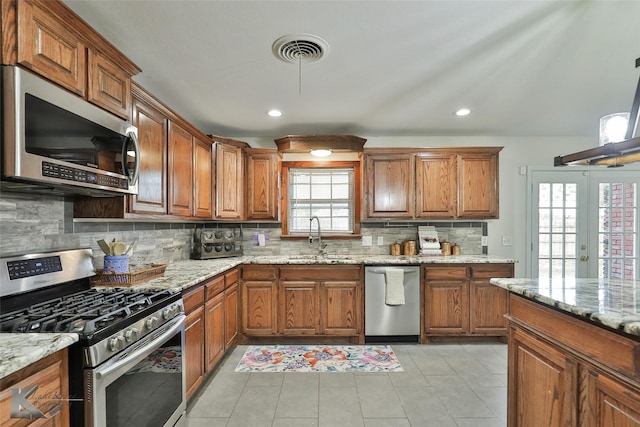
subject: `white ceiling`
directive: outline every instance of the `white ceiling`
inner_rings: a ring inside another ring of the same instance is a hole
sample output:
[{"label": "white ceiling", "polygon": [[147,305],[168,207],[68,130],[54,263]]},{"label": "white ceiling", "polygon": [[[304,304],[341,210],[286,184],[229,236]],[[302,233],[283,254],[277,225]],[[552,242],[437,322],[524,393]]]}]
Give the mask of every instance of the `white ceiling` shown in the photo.
[{"label": "white ceiling", "polygon": [[[634,63],[640,55],[640,1],[587,0],[358,1],[203,1],[167,0],[163,1],[65,0],[67,4],[144,70],[134,79],[203,131],[226,136],[261,136],[278,137],[288,134],[353,134],[364,137],[392,135],[565,136],[590,136],[597,142],[599,116],[630,109],[640,74]],[[275,59],[270,47],[277,38],[292,33],[312,33],[329,42],[329,54],[321,61],[300,66]],[[471,115],[461,119],[452,113],[463,105],[473,110]],[[266,116],[266,110],[279,107],[284,115],[276,120]]]}]

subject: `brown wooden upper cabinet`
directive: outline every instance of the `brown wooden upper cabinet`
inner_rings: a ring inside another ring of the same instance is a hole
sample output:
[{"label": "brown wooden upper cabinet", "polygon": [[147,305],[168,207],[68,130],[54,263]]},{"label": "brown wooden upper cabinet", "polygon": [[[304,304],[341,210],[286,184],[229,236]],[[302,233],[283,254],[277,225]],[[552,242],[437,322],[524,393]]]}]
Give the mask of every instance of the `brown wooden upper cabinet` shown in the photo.
[{"label": "brown wooden upper cabinet", "polygon": [[170,214],[187,216],[191,215],[192,210],[193,188],[193,137],[189,132],[175,122],[170,122],[169,128],[168,163],[169,179],[168,186],[169,212]]},{"label": "brown wooden upper cabinet", "polygon": [[274,149],[245,149],[247,172],[246,194],[247,220],[278,220],[278,206],[279,186],[278,178],[279,174],[278,161],[278,152]]},{"label": "brown wooden upper cabinet", "polygon": [[138,194],[130,196],[128,211],[134,213],[144,213],[167,214],[167,158],[168,124],[169,120],[161,105],[140,87],[134,85],[133,92],[133,106],[132,110],[133,124],[138,128],[138,139],[140,151],[140,168],[138,180]]},{"label": "brown wooden upper cabinet", "polygon": [[198,137],[175,122],[170,122],[169,127],[168,165],[169,187],[169,213],[182,216],[191,216],[201,218],[212,218],[212,165],[213,161],[212,154],[212,143],[209,139]]},{"label": "brown wooden upper cabinet", "polygon": [[244,147],[240,144],[248,145],[244,143],[234,142],[227,139],[223,139],[216,137],[212,137],[215,144],[215,159],[216,170],[215,174],[216,190],[215,218],[223,220],[242,220],[245,218],[244,199],[245,185],[244,172]]},{"label": "brown wooden upper cabinet", "polygon": [[193,137],[193,203],[192,216],[199,218],[212,218],[213,211],[212,211],[214,191],[213,182],[213,162],[214,162],[212,141],[208,139],[202,138],[195,135]]},{"label": "brown wooden upper cabinet", "polygon": [[499,218],[499,201],[498,197],[499,189],[498,164],[498,151],[476,152],[462,153],[458,155],[458,218]]},{"label": "brown wooden upper cabinet", "polygon": [[10,13],[15,7],[17,12],[6,14],[3,7],[3,31],[7,32],[3,39],[3,63],[8,64],[16,63],[37,73],[108,111],[123,118],[129,119],[131,114],[131,77],[142,71],[61,2],[41,0],[21,0],[5,7]]},{"label": "brown wooden upper cabinet", "polygon": [[415,210],[415,155],[411,153],[399,154],[382,153],[378,154],[365,154],[366,170],[365,200],[366,216],[370,218],[413,218]]},{"label": "brown wooden upper cabinet", "polygon": [[373,149],[365,150],[365,214],[367,218],[376,219],[390,218],[455,219],[480,219],[497,218],[499,213],[498,194],[498,154],[502,147],[462,147],[444,149],[438,148],[419,151],[412,149]]}]

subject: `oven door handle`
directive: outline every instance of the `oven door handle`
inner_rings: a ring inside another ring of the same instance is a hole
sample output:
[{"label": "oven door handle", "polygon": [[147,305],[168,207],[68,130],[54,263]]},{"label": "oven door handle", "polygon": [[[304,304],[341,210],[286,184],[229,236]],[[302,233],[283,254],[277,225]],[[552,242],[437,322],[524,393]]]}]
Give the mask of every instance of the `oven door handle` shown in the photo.
[{"label": "oven door handle", "polygon": [[100,379],[107,376],[131,363],[131,361],[136,359],[158,349],[159,348],[182,328],[183,328],[186,317],[187,316],[181,315],[174,318],[175,322],[172,326],[159,336],[154,338],[147,344],[136,350],[132,353],[128,355],[108,366],[99,367],[94,370],[96,379]]}]

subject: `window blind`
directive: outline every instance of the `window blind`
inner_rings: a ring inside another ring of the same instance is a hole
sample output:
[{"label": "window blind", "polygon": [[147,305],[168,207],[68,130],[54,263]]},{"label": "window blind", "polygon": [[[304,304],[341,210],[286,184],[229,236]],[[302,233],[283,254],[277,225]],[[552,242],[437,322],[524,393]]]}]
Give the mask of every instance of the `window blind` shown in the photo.
[{"label": "window blind", "polygon": [[289,202],[288,211],[288,225],[290,233],[308,233],[310,228],[310,218],[314,216],[318,217],[323,232],[353,233],[354,225],[354,172],[352,168],[290,168],[289,172],[288,197]]}]

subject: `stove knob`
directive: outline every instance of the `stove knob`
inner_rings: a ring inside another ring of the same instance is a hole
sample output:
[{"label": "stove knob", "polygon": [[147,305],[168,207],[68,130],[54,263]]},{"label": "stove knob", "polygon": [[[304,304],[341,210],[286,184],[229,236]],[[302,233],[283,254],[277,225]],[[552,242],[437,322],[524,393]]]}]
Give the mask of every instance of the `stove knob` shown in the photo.
[{"label": "stove knob", "polygon": [[139,331],[137,328],[133,328],[128,330],[125,332],[125,340],[128,342],[132,342],[136,341],[139,337]]},{"label": "stove knob", "polygon": [[108,347],[110,351],[114,352],[122,350],[124,347],[125,342],[125,338],[122,336],[118,336],[113,338],[109,339],[108,343]]},{"label": "stove knob", "polygon": [[149,317],[151,318],[146,319],[145,324],[148,330],[152,330],[153,329],[157,326],[158,322],[158,320],[155,316]]},{"label": "stove knob", "polygon": [[181,311],[181,306],[178,304],[173,304],[163,312],[163,319],[168,320],[178,315]]}]

